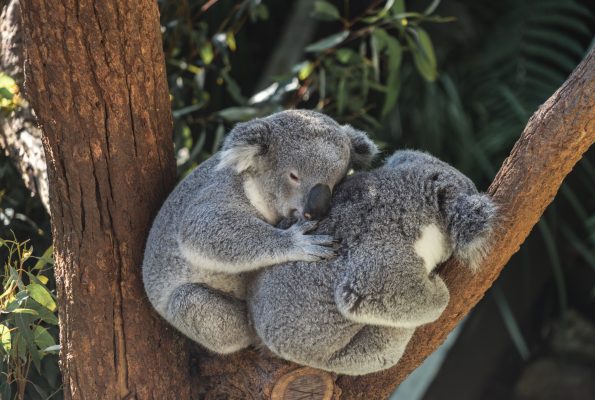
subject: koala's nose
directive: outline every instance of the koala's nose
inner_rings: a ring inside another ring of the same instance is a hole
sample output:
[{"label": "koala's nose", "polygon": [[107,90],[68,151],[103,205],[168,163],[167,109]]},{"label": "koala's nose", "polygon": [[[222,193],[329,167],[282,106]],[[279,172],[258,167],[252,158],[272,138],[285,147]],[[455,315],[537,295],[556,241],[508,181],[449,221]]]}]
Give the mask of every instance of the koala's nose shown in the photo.
[{"label": "koala's nose", "polygon": [[324,184],[317,184],[309,191],[304,211],[304,217],[309,220],[318,220],[325,216],[328,212],[330,206],[331,194],[330,187]]}]

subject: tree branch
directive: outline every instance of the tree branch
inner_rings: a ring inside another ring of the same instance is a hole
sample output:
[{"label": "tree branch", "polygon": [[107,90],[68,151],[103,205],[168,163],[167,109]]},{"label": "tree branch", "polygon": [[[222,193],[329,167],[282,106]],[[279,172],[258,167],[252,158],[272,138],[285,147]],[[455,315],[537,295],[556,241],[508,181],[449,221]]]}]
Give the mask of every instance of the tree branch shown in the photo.
[{"label": "tree branch", "polygon": [[287,375],[295,378],[296,385],[308,372],[312,381],[324,382],[329,375],[332,379],[332,396],[319,389],[317,399],[379,399],[388,397],[400,382],[443,342],[448,334],[464,316],[468,314],[491,286],[513,254],[517,251],[554,197],[565,177],[595,140],[595,49],[589,53],[564,84],[532,117],[495,178],[489,190],[500,210],[500,223],[493,237],[493,247],[478,274],[472,275],[464,268],[460,268],[452,258],[442,267],[441,272],[450,290],[452,300],[440,319],[417,330],[404,355],[397,365],[385,371],[360,377],[337,376],[320,371],[304,372],[304,368],[252,350],[225,357],[203,356],[201,360],[201,383],[207,399],[224,398],[269,398],[274,391],[275,399],[291,399],[290,390],[281,395],[277,394],[280,381],[287,387]]}]

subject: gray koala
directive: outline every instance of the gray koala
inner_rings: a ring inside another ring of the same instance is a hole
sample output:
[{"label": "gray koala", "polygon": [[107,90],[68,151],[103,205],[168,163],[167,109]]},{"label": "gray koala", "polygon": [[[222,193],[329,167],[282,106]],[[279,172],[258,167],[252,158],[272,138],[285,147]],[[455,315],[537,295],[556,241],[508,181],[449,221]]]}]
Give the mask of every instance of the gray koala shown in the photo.
[{"label": "gray koala", "polygon": [[488,195],[479,194],[471,181],[451,166],[427,154],[415,151],[399,151],[389,158],[383,167],[371,172],[355,174],[336,188],[328,216],[314,232],[318,235],[331,235],[342,241],[338,257],[331,260],[287,263],[269,268],[258,273],[251,284],[247,301],[255,329],[263,345],[282,358],[309,366],[342,374],[361,375],[388,368],[397,363],[416,327],[436,320],[448,304],[449,293],[444,281],[434,272],[437,266],[453,255],[473,269],[477,268],[486,250],[496,211]]},{"label": "gray koala", "polygon": [[[367,166],[377,152],[377,148],[365,134],[346,125],[342,126],[329,117],[312,111],[295,110],[277,113],[268,117],[236,125],[226,138],[222,150],[202,164],[181,181],[164,203],[154,222],[147,241],[143,264],[143,281],[149,300],[161,316],[187,336],[212,351],[223,354],[236,351],[250,345],[255,337],[247,316],[245,297],[247,280],[251,272],[270,265],[294,261],[315,261],[335,256],[336,243],[330,235],[308,235],[328,209],[332,190],[351,168]],[[274,227],[280,220],[297,217],[300,221],[286,230]]]}]

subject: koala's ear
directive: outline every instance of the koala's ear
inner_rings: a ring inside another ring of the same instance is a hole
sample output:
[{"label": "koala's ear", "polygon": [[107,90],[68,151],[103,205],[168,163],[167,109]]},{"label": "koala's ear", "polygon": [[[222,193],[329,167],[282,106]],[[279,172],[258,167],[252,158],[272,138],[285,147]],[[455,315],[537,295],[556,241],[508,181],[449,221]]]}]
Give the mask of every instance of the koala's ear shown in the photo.
[{"label": "koala's ear", "polygon": [[271,134],[267,124],[261,120],[256,119],[245,123],[241,123],[236,125],[227,136],[222,147],[220,161],[216,168],[217,171],[230,166],[235,172],[240,173],[248,170],[257,168],[259,158],[265,155],[268,151]]},{"label": "koala's ear", "polygon": [[358,169],[367,168],[378,153],[379,150],[375,143],[369,138],[365,132],[357,130],[348,125],[342,127],[349,137],[351,142],[351,168]]}]

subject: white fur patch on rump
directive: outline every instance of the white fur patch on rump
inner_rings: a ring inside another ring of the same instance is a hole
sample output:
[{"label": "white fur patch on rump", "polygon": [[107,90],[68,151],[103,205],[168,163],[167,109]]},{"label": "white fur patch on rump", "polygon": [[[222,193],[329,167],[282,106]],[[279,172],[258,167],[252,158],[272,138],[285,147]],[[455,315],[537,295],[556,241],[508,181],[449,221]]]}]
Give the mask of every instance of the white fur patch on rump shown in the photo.
[{"label": "white fur patch on rump", "polygon": [[414,249],[417,255],[423,259],[426,269],[429,273],[440,263],[446,260],[449,256],[446,238],[439,228],[434,224],[429,224],[421,229],[421,236],[414,244]]}]

